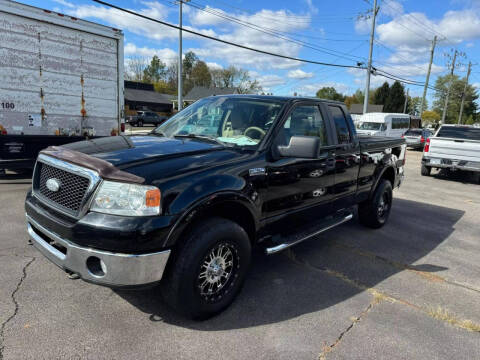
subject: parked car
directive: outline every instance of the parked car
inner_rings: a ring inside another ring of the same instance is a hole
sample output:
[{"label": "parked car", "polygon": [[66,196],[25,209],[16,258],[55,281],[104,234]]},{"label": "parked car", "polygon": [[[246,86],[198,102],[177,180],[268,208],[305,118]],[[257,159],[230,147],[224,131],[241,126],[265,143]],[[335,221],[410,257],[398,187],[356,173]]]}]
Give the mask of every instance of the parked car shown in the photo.
[{"label": "parked car", "polygon": [[425,129],[408,129],[403,136],[404,137],[406,141],[407,147],[410,147],[414,149],[423,149],[424,146],[426,141],[432,134],[429,130]]},{"label": "parked car", "polygon": [[422,161],[421,174],[425,176],[430,175],[432,168],[443,169],[454,171],[458,170],[474,172],[479,175],[478,179],[480,183],[480,129],[472,126],[460,125],[442,125],[434,136],[427,139],[423,154]]},{"label": "parked car", "polygon": [[148,111],[137,111],[137,115],[135,116],[131,116],[127,117],[127,122],[132,126],[136,126],[141,127],[145,124],[150,124],[156,126],[160,125],[168,119],[166,116],[161,116],[154,112]]},{"label": "parked car", "polygon": [[25,205],[28,231],[35,247],[47,258],[64,270],[75,273],[88,282],[115,287],[131,287],[161,284],[166,301],[181,313],[194,318],[204,318],[224,310],[240,291],[250,264],[253,246],[260,246],[269,254],[274,254],[353,218],[354,208],[358,206],[359,221],[368,227],[379,228],[386,224],[392,205],[394,188],[402,182],[406,146],[402,138],[357,137],[350,115],[343,103],[317,99],[247,95],[227,95],[203,98],[177,114],[148,135],[98,139],[45,149],[38,158],[33,177],[33,189],[28,193]]},{"label": "parked car", "polygon": [[357,122],[357,131],[359,135],[378,136],[384,136],[400,138],[410,127],[410,115],[399,113],[365,113],[361,117]]}]

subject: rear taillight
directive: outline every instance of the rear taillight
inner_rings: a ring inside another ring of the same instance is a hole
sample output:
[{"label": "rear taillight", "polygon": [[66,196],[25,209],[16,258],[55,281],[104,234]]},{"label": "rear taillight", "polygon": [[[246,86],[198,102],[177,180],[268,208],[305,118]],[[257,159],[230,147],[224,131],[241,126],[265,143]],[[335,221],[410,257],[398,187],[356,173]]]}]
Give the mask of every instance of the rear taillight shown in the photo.
[{"label": "rear taillight", "polygon": [[401,138],[404,138],[404,135],[402,133]]},{"label": "rear taillight", "polygon": [[121,132],[125,132],[125,123],[121,123],[120,130],[121,128]]},{"label": "rear taillight", "polygon": [[430,140],[430,138],[427,138],[426,143],[424,147],[424,152],[429,152]]},{"label": "rear taillight", "polygon": [[422,144],[423,142],[424,144],[425,140],[423,136],[422,135],[420,140]]},{"label": "rear taillight", "polygon": [[0,127],[0,135],[7,135],[7,131],[1,124]]}]

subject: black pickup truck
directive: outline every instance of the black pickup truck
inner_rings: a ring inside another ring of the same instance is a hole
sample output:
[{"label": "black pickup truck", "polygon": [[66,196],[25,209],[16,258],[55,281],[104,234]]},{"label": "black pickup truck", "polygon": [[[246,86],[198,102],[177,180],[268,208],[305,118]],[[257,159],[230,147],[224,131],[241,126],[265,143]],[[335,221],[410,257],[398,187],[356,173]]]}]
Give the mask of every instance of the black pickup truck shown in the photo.
[{"label": "black pickup truck", "polygon": [[175,309],[192,318],[206,318],[226,308],[238,293],[247,275],[253,246],[263,247],[267,254],[273,254],[352,219],[357,204],[360,223],[377,229],[386,223],[392,204],[392,190],[402,182],[406,147],[403,139],[358,137],[345,104],[318,99],[244,95],[206,97],[188,107],[147,135],[101,138],[45,149],[38,157],[34,171],[32,191],[28,193],[25,203],[28,231],[35,247],[45,256],[61,268],[89,282],[112,287],[143,287],[160,283],[165,298]]}]

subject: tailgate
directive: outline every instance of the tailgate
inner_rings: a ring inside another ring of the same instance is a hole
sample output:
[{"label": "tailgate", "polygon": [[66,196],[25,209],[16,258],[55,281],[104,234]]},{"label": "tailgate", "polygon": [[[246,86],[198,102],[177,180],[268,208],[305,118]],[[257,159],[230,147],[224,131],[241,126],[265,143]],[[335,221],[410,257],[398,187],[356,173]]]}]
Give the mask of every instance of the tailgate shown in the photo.
[{"label": "tailgate", "polygon": [[430,137],[430,149],[428,155],[430,157],[437,157],[447,159],[469,160],[468,161],[480,162],[480,141],[474,140],[465,140],[449,138],[444,138]]}]

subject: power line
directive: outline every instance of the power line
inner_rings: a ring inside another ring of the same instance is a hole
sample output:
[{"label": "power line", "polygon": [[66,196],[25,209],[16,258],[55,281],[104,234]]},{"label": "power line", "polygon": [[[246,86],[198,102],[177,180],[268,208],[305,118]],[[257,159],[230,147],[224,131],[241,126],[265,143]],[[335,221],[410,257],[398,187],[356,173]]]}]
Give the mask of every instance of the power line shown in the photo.
[{"label": "power line", "polygon": [[[211,9],[202,8],[194,3],[185,3],[188,5],[197,9],[201,11],[206,12],[221,18],[229,20],[246,27],[261,32],[265,33],[271,36],[275,37],[294,43],[304,46],[313,50],[328,54],[328,55],[337,56],[337,53],[343,55],[350,56],[347,54],[326,48],[322,47],[300,40],[289,37],[283,35],[279,32],[273,29],[259,26],[255,24],[245,21],[239,19],[219,12],[210,10]],[[351,61],[364,60],[364,58],[356,56],[350,57],[343,56],[343,58]]]},{"label": "power line", "polygon": [[[315,64],[319,65],[336,67],[349,68],[353,68],[357,69],[362,67],[357,65],[335,64],[299,58],[288,56],[250,47],[204,34],[186,28],[182,28],[182,31],[205,38],[215,41],[223,43],[229,45],[263,54],[286,59],[299,62]],[[141,18],[164,25],[165,26],[179,30],[181,28],[179,26],[143,15],[127,9],[122,8],[118,6],[105,2],[101,0],[92,0],[95,2]]]}]

